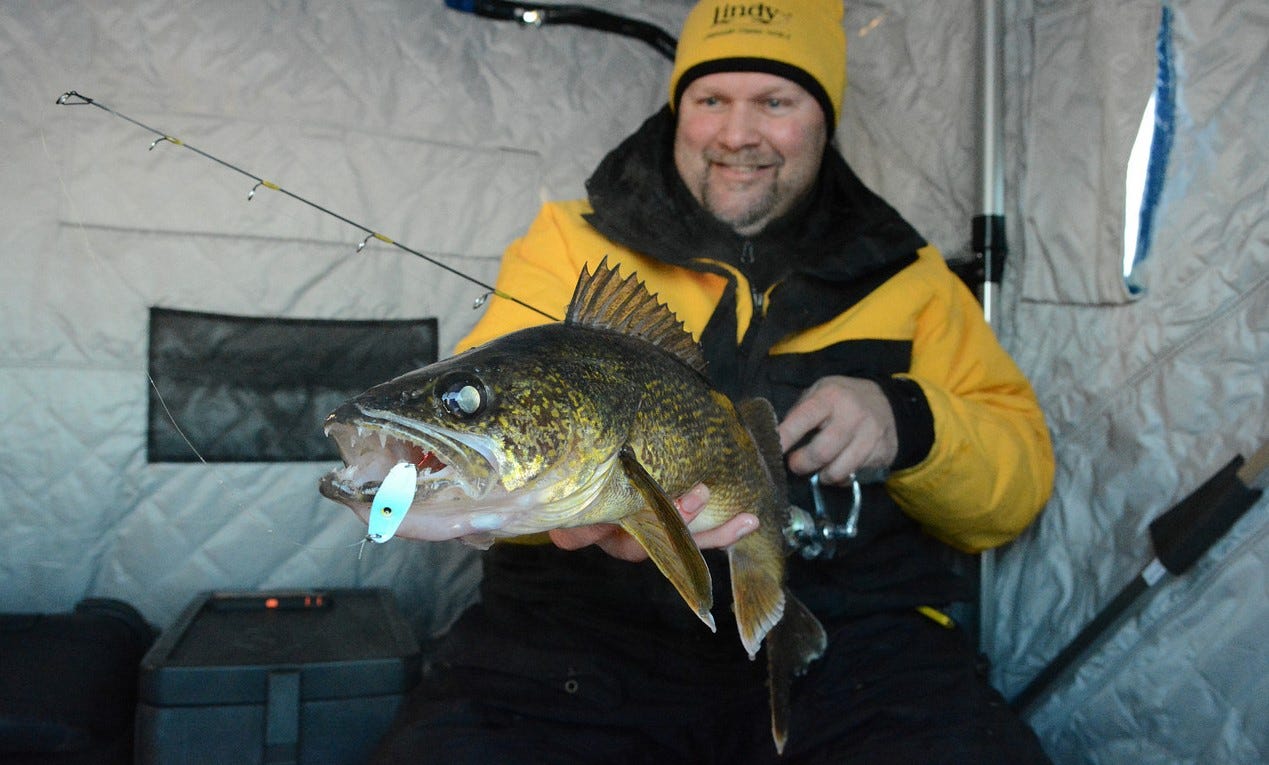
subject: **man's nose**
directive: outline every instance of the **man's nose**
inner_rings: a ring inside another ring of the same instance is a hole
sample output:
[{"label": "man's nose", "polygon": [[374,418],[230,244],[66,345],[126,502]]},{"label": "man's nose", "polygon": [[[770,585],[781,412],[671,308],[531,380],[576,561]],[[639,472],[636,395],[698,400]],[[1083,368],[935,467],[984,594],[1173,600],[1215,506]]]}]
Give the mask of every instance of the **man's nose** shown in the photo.
[{"label": "man's nose", "polygon": [[758,116],[751,107],[746,104],[737,104],[728,110],[717,136],[719,143],[725,148],[733,151],[756,145],[760,140],[759,121]]}]

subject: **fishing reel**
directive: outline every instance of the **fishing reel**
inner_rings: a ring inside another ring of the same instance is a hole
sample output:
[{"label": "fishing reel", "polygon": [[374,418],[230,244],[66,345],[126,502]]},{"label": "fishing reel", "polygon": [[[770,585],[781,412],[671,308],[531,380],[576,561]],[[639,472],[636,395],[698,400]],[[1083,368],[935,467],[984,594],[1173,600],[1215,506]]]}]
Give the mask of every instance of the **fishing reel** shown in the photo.
[{"label": "fishing reel", "polygon": [[814,506],[814,515],[798,507],[791,507],[789,521],[783,531],[787,543],[806,560],[826,560],[834,558],[839,540],[852,539],[858,535],[863,493],[861,484],[882,482],[888,473],[883,469],[856,472],[850,475],[851,505],[842,512],[833,512],[823,494],[818,473],[810,477],[810,485]]}]

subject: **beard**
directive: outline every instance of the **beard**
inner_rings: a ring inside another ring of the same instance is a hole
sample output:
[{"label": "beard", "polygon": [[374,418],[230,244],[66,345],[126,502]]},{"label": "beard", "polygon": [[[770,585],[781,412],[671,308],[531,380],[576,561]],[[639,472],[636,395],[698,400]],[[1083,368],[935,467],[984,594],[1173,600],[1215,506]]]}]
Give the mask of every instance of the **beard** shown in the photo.
[{"label": "beard", "polygon": [[779,200],[776,185],[773,181],[764,189],[756,191],[742,204],[724,204],[724,192],[706,179],[701,188],[700,195],[702,207],[716,218],[741,233],[748,233],[760,224],[764,225],[771,218]]},{"label": "beard", "polygon": [[782,158],[746,151],[734,153],[711,152],[707,151],[704,156],[707,168],[717,163],[739,166],[745,165],[775,167],[777,173],[767,181],[765,186],[752,186],[722,179],[707,171],[701,179],[698,198],[703,208],[716,218],[744,235],[755,233],[774,216],[781,203],[781,195],[779,170],[783,164]]}]

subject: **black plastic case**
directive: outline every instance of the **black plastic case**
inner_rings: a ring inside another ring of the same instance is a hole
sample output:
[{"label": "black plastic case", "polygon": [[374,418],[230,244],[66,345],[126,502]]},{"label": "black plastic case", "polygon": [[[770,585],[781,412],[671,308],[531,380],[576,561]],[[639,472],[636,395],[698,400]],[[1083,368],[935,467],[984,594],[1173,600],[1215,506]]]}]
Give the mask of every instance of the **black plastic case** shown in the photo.
[{"label": "black plastic case", "polygon": [[334,589],[306,591],[203,593],[191,603],[144,657],[141,664],[135,744],[136,762],[145,765],[177,763],[302,763],[306,765],[350,765],[364,761],[389,725],[406,694],[420,679],[421,655],[417,641],[399,613],[392,595],[384,589]]}]

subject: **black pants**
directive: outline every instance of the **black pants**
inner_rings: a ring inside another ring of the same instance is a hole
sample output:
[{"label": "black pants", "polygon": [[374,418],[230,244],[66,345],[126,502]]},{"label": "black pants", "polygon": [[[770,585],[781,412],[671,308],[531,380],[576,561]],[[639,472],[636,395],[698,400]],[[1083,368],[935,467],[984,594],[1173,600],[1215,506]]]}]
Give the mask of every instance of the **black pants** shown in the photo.
[{"label": "black pants", "polygon": [[987,684],[975,656],[962,635],[912,611],[879,614],[830,625],[830,649],[794,686],[791,728],[784,756],[777,756],[770,735],[764,660],[694,667],[677,657],[632,660],[629,653],[579,641],[572,626],[538,623],[516,630],[478,605],[467,612],[445,638],[420,685],[381,744],[375,763],[600,763],[606,765],[630,763],[963,763],[1048,763],[1034,735]]}]

